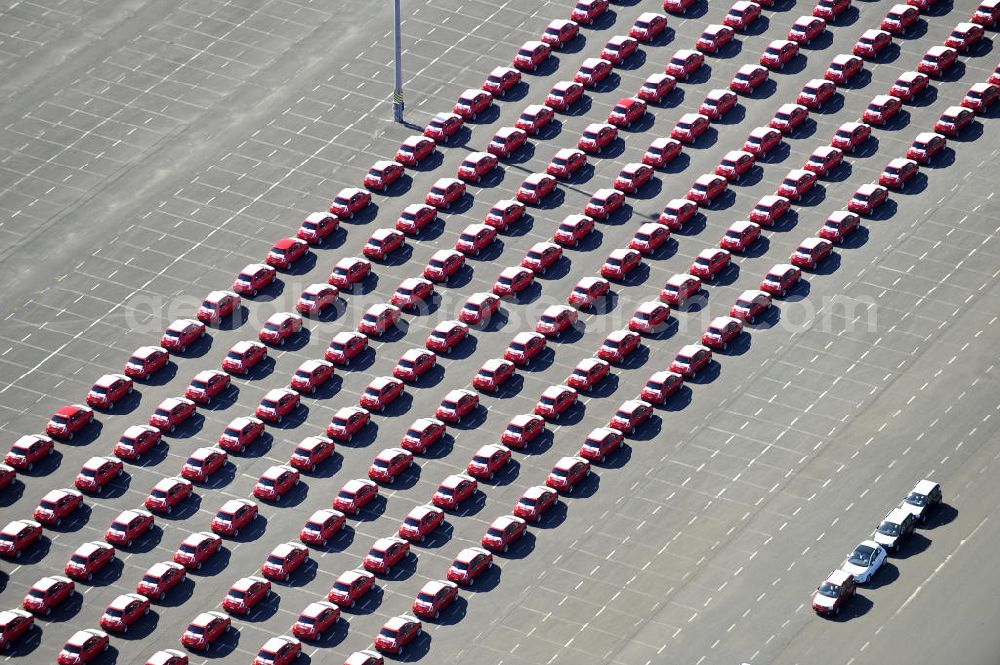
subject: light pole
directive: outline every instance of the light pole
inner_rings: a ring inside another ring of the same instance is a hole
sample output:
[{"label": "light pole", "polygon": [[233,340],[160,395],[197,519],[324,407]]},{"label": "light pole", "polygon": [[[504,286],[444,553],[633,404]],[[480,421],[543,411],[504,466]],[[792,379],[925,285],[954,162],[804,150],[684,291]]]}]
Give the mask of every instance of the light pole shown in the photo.
[{"label": "light pole", "polygon": [[403,123],[404,99],[403,100],[402,79],[401,44],[401,33],[400,0],[394,0],[394,23],[395,69],[395,86],[393,94],[393,111],[394,121],[398,123]]}]

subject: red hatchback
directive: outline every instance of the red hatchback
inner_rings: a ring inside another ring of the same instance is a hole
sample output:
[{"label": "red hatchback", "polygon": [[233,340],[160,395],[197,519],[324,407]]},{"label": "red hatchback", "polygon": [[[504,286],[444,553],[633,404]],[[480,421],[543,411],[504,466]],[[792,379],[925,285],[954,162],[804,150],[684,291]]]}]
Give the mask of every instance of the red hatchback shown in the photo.
[{"label": "red hatchback", "polygon": [[853,53],[860,57],[874,60],[881,53],[892,44],[892,35],[888,32],[884,30],[874,29],[870,29],[865,31],[855,44],[853,48]]},{"label": "red hatchback", "polygon": [[306,522],[300,532],[299,537],[302,542],[322,547],[326,546],[329,540],[337,534],[346,522],[346,516],[338,510],[332,509],[321,509],[314,512]]},{"label": "red hatchback", "polygon": [[559,81],[553,85],[545,99],[545,104],[554,110],[565,111],[583,97],[584,88],[583,85],[575,81]]},{"label": "red hatchback", "polygon": [[760,64],[771,69],[783,69],[785,65],[799,53],[799,46],[797,42],[789,40],[773,40],[768,45],[759,60]]},{"label": "red hatchback", "polygon": [[889,162],[880,175],[878,181],[880,185],[895,189],[902,189],[908,181],[917,175],[919,168],[917,164],[914,160],[905,158],[895,158]]},{"label": "red hatchback", "polygon": [[300,472],[292,466],[282,464],[269,467],[258,479],[252,490],[253,495],[258,498],[271,501],[280,501],[283,496],[300,483]]},{"label": "red hatchback", "polygon": [[288,270],[292,269],[296,262],[308,254],[309,248],[307,242],[298,238],[285,237],[276,242],[269,251],[264,262],[270,266],[281,269]]},{"label": "red hatchback", "polygon": [[670,317],[670,309],[668,305],[655,301],[650,301],[641,304],[635,311],[628,324],[628,329],[635,332],[652,334],[660,332],[666,328],[667,322]]},{"label": "red hatchback", "polygon": [[239,374],[245,376],[262,361],[268,356],[267,348],[258,341],[241,341],[232,346],[223,360],[221,366],[223,370],[232,374]]},{"label": "red hatchback", "polygon": [[365,570],[358,569],[348,571],[342,574],[336,579],[328,593],[327,598],[341,607],[355,607],[357,601],[362,597],[373,587],[375,579],[373,574]]},{"label": "red hatchback", "polygon": [[528,444],[542,434],[545,430],[545,420],[539,416],[532,414],[519,414],[511,418],[500,437],[502,444],[519,449],[525,449]]},{"label": "red hatchback", "polygon": [[690,344],[684,346],[670,363],[669,370],[677,373],[686,379],[692,379],[697,377],[697,373],[709,365],[712,355],[711,350],[706,347],[699,344]]},{"label": "red hatchback", "polygon": [[73,581],[66,577],[59,575],[53,575],[42,578],[35,583],[24,597],[22,604],[23,609],[38,615],[50,616],[53,610],[75,593],[75,585]]},{"label": "red hatchback", "polygon": [[508,91],[520,83],[522,77],[520,72],[510,67],[495,67],[488,76],[481,87],[492,94],[496,97],[502,96]]},{"label": "red hatchback", "polygon": [[752,95],[754,91],[768,80],[769,76],[768,69],[762,65],[747,64],[740,67],[731,80],[729,86],[730,90],[743,93],[748,95]]},{"label": "red hatchback", "polygon": [[398,536],[411,541],[422,542],[444,522],[444,512],[438,507],[431,505],[421,505],[411,509],[398,528]]},{"label": "red hatchback", "polygon": [[172,514],[174,509],[192,494],[193,488],[192,482],[184,478],[175,477],[161,479],[152,488],[144,501],[144,506],[151,511],[168,514]]},{"label": "red hatchback", "polygon": [[353,331],[343,331],[334,336],[324,354],[325,359],[338,365],[349,366],[352,359],[362,353],[368,347],[368,337],[362,333]]},{"label": "red hatchback", "polygon": [[484,392],[494,392],[500,388],[514,375],[515,371],[514,365],[511,361],[504,359],[490,359],[485,362],[477,373],[473,378],[472,383],[473,387]]},{"label": "red hatchback", "polygon": [[184,566],[173,561],[154,563],[144,574],[136,586],[136,592],[141,594],[153,600],[159,600],[173,588],[186,579],[186,570]]},{"label": "red hatchback", "polygon": [[455,178],[439,178],[434,184],[426,195],[424,200],[425,204],[432,206],[438,209],[448,209],[454,203],[465,195],[466,190],[466,186],[464,182]]},{"label": "red hatchback", "polygon": [[515,200],[505,199],[498,202],[492,206],[484,219],[484,223],[496,229],[501,232],[505,231],[511,225],[520,220],[523,215],[526,208],[524,204]]},{"label": "red hatchback", "polygon": [[616,140],[619,132],[615,126],[607,123],[592,123],[585,128],[580,138],[577,142],[577,148],[585,152],[593,154],[597,154],[605,147]]},{"label": "red hatchback", "polygon": [[643,100],[632,97],[622,97],[615,105],[609,113],[607,122],[612,125],[619,127],[631,127],[632,124],[640,120],[646,113],[647,107],[647,103]]},{"label": "red hatchback", "polygon": [[476,493],[478,485],[476,479],[465,474],[454,474],[446,477],[439,486],[432,497],[432,503],[439,508],[454,510],[461,503]]},{"label": "red hatchback", "polygon": [[312,245],[317,245],[336,231],[339,227],[339,219],[333,214],[326,212],[312,212],[304,219],[296,233],[297,237]]},{"label": "red hatchback", "polygon": [[497,168],[498,164],[498,160],[496,156],[486,152],[475,152],[470,154],[466,157],[458,168],[457,175],[461,180],[479,183],[483,177],[487,176]]},{"label": "red hatchback", "polygon": [[659,295],[659,299],[674,307],[681,307],[686,303],[689,298],[698,294],[702,287],[702,282],[700,278],[689,274],[675,274],[667,280]]},{"label": "red hatchback", "polygon": [[669,371],[659,371],[650,376],[640,392],[639,399],[652,404],[663,404],[669,397],[677,392],[683,383],[683,377],[679,374]]},{"label": "red hatchback", "polygon": [[552,176],[547,173],[534,173],[527,176],[521,184],[516,193],[517,200],[523,203],[530,204],[539,205],[544,198],[556,189],[557,180]]},{"label": "red hatchback", "polygon": [[888,191],[884,186],[866,183],[859,187],[848,204],[848,210],[854,212],[861,214],[871,214],[888,199]]},{"label": "red hatchback", "polygon": [[154,524],[154,517],[150,512],[140,509],[132,509],[121,512],[109,526],[105,533],[105,541],[118,546],[131,547],[135,539],[142,538]]},{"label": "red hatchback", "polygon": [[435,282],[443,283],[446,282],[465,265],[465,258],[463,254],[455,250],[449,250],[438,250],[429,260],[422,272],[423,277]]},{"label": "red hatchback", "polygon": [[802,45],[809,45],[813,39],[820,37],[826,31],[826,22],[823,18],[806,16],[797,18],[787,34],[787,39]]},{"label": "red hatchback", "polygon": [[831,146],[843,151],[852,153],[869,138],[871,131],[870,125],[860,122],[848,122],[841,125],[835,133],[831,141]]},{"label": "red hatchback", "polygon": [[63,520],[71,515],[84,503],[83,496],[79,491],[71,489],[55,489],[47,492],[41,499],[33,514],[34,520],[46,526],[53,525],[57,526],[61,525]]},{"label": "red hatchback", "polygon": [[174,563],[180,564],[188,569],[200,570],[205,562],[214,556],[220,549],[222,545],[221,537],[209,532],[195,532],[186,537],[178,547],[173,556]]},{"label": "red hatchback", "polygon": [[527,135],[524,130],[513,127],[502,127],[495,133],[487,147],[487,151],[492,154],[502,158],[508,157],[519,149],[526,141]]},{"label": "red hatchback", "polygon": [[437,408],[435,414],[438,419],[447,423],[459,423],[463,417],[469,414],[479,406],[479,397],[476,393],[466,389],[453,389],[447,393]]},{"label": "red hatchback", "polygon": [[475,453],[467,465],[466,472],[470,475],[479,479],[492,480],[495,474],[503,469],[511,458],[511,452],[509,448],[500,444],[491,443],[483,446]]},{"label": "red hatchback", "polygon": [[424,349],[415,348],[404,352],[393,371],[393,376],[398,379],[406,381],[417,381],[425,374],[437,366],[437,358],[435,354]]},{"label": "red hatchback", "polygon": [[481,547],[468,547],[462,549],[455,558],[447,572],[447,580],[466,585],[473,585],[476,579],[493,567],[493,554]]},{"label": "red hatchback", "polygon": [[611,332],[606,338],[597,352],[597,356],[601,359],[611,362],[622,363],[626,358],[637,350],[641,342],[641,338],[638,333],[628,330],[617,330]]},{"label": "red hatchback", "polygon": [[721,316],[713,319],[701,337],[701,342],[706,346],[713,349],[724,350],[728,349],[728,344],[742,333],[743,329],[743,324],[742,320],[734,317],[726,316]]},{"label": "red hatchback", "polygon": [[581,446],[579,452],[579,456],[589,461],[602,463],[609,456],[615,453],[621,446],[624,440],[622,433],[614,429],[602,427],[592,430]]},{"label": "red hatchback", "polygon": [[419,135],[415,135],[407,138],[400,146],[395,156],[395,161],[408,166],[417,166],[423,160],[435,152],[436,146],[436,142],[431,138]]},{"label": "red hatchback", "polygon": [[661,224],[665,225],[671,230],[680,230],[686,222],[690,221],[698,212],[698,205],[684,197],[683,199],[672,199],[665,205],[657,220]]},{"label": "red hatchback", "polygon": [[526,490],[515,505],[513,511],[514,515],[529,521],[538,522],[544,514],[558,502],[558,495],[556,491],[546,486],[533,486]]},{"label": "red hatchback", "polygon": [[309,560],[309,552],[307,548],[297,542],[285,542],[274,547],[261,567],[261,572],[266,578],[287,581],[290,575]]},{"label": "red hatchback", "polygon": [[671,137],[684,143],[692,143],[707,130],[710,124],[710,119],[706,116],[699,113],[686,113],[677,122],[671,131]]},{"label": "red hatchback", "polygon": [[918,72],[926,74],[930,76],[940,77],[949,69],[953,66],[957,59],[957,53],[955,49],[947,46],[936,45],[930,48],[922,58],[917,67]]},{"label": "red hatchback", "polygon": [[225,450],[241,453],[264,432],[264,424],[261,419],[250,416],[240,416],[230,421],[217,440],[218,445]]},{"label": "red hatchback", "polygon": [[162,432],[174,432],[177,427],[189,419],[196,411],[196,404],[191,400],[181,397],[174,397],[163,400],[149,418],[149,425],[157,428]]},{"label": "red hatchback", "polygon": [[327,459],[333,456],[335,449],[335,444],[331,438],[315,435],[306,437],[294,448],[290,456],[289,465],[303,471],[314,471],[316,467]]},{"label": "red hatchback", "polygon": [[405,449],[415,453],[423,453],[430,446],[442,438],[446,431],[446,427],[443,422],[435,418],[419,418],[409,427],[401,439],[400,446]]},{"label": "red hatchback", "polygon": [[731,110],[736,106],[738,98],[734,92],[724,89],[715,89],[709,91],[699,107],[698,112],[707,117],[712,121],[717,121],[721,119]]},{"label": "red hatchback", "polygon": [[947,139],[943,136],[939,134],[931,132],[922,132],[916,137],[911,145],[907,150],[906,157],[914,160],[923,165],[929,164],[933,157],[942,151],[947,146]]},{"label": "red hatchback", "polygon": [[129,395],[133,392],[133,382],[131,378],[120,374],[107,374],[99,378],[90,389],[86,397],[87,404],[92,407],[113,410],[115,403]]},{"label": "red hatchback", "polygon": [[636,429],[649,419],[653,411],[651,406],[645,402],[639,399],[632,399],[622,403],[614,415],[610,420],[608,426],[611,428],[616,429],[626,434],[630,434],[634,433]]},{"label": "red hatchback", "polygon": [[269,581],[257,576],[249,576],[237,580],[232,586],[222,601],[222,607],[230,613],[245,616],[255,607],[269,596],[271,591],[271,585]]},{"label": "red hatchback", "polygon": [[492,288],[493,293],[501,297],[517,295],[532,285],[534,281],[534,271],[520,266],[511,266],[503,269]]},{"label": "red hatchback", "polygon": [[74,481],[74,486],[78,489],[99,495],[103,493],[104,487],[124,473],[123,464],[120,460],[110,457],[95,456],[88,459],[81,468]]},{"label": "red hatchback", "polygon": [[585,478],[591,474],[590,462],[582,457],[572,456],[560,458],[552,468],[545,481],[545,485],[561,492],[573,493],[577,485]]},{"label": "red hatchback", "polygon": [[841,86],[863,70],[863,62],[861,58],[855,55],[845,54],[838,54],[833,60],[824,74],[825,79]]},{"label": "red hatchback", "polygon": [[13,559],[20,559],[25,549],[26,550],[40,538],[43,532],[41,524],[32,520],[16,520],[7,524],[0,532],[0,555]]},{"label": "red hatchback", "polygon": [[737,221],[732,224],[720,240],[720,248],[733,252],[742,253],[754,243],[759,237],[761,232],[761,228],[759,224],[748,221]]},{"label": "red hatchback", "polygon": [[802,169],[794,169],[786,175],[781,184],[776,191],[776,195],[784,197],[788,199],[798,201],[811,190],[817,181],[817,177],[815,173]]},{"label": "red hatchback", "polygon": [[834,212],[827,218],[817,234],[820,237],[838,243],[843,242],[844,238],[848,236],[859,228],[860,224],[860,217],[855,213],[844,210],[839,210]]},{"label": "red hatchback", "polygon": [[215,446],[198,448],[189,455],[181,469],[181,476],[190,480],[202,482],[207,481],[211,475],[225,466],[228,457],[225,451]]},{"label": "red hatchback", "polygon": [[780,131],[784,134],[788,134],[792,132],[808,118],[809,110],[804,106],[797,104],[784,104],[777,110],[769,123],[769,126]]},{"label": "red hatchback", "polygon": [[679,81],[685,81],[704,64],[704,55],[697,50],[683,49],[676,52],[667,63],[665,69],[665,73],[669,74]]},{"label": "red hatchback", "polygon": [[556,419],[563,413],[577,403],[577,398],[578,394],[575,389],[564,385],[555,385],[545,389],[539,398],[534,408],[534,413],[548,419]]},{"label": "red hatchback", "polygon": [[318,640],[337,623],[340,617],[340,607],[328,601],[316,601],[311,603],[302,610],[292,628],[292,633],[297,637],[303,639]]},{"label": "red hatchback", "polygon": [[248,264],[236,277],[233,284],[233,291],[247,297],[255,297],[259,291],[270,285],[273,281],[276,275],[276,271],[274,267],[264,264]]},{"label": "red hatchback", "polygon": [[206,334],[205,324],[201,321],[189,319],[178,319],[173,322],[165,330],[160,340],[160,346],[170,351],[184,353],[190,345],[194,344]]},{"label": "red hatchback", "polygon": [[754,323],[757,317],[768,311],[771,306],[771,295],[763,291],[755,290],[744,290],[730,309],[730,316],[736,318],[740,319],[750,324]]},{"label": "red hatchback", "polygon": [[82,543],[71,555],[64,567],[64,573],[68,576],[80,580],[92,581],[93,576],[113,561],[116,557],[115,548],[109,544],[98,541]]},{"label": "red hatchback", "polygon": [[459,321],[443,321],[434,328],[425,341],[426,348],[435,352],[448,354],[452,352],[453,347],[461,343],[468,337],[470,329],[468,325]]},{"label": "red hatchback", "polygon": [[515,123],[515,127],[524,131],[528,134],[534,136],[542,129],[549,124],[554,117],[554,111],[546,105],[536,105],[526,107]]},{"label": "red hatchback", "polygon": [[213,517],[210,526],[213,532],[222,535],[238,537],[241,529],[246,528],[256,520],[259,511],[257,503],[248,499],[230,499],[223,504]]},{"label": "red hatchback", "polygon": [[806,83],[798,94],[796,99],[796,103],[811,109],[817,110],[822,109],[823,104],[831,98],[836,92],[836,85],[831,81],[824,79],[811,79]]},{"label": "red hatchback", "polygon": [[973,111],[963,106],[950,106],[944,110],[934,126],[934,131],[943,135],[953,137],[958,135],[962,130],[973,122],[975,115]]},{"label": "red hatchback", "polygon": [[441,612],[451,605],[458,596],[458,587],[454,582],[439,580],[433,580],[425,583],[418,593],[410,608],[416,616],[427,619],[438,619]]},{"label": "red hatchback", "polygon": [[118,596],[108,605],[99,622],[102,628],[116,632],[127,633],[129,626],[133,624],[149,613],[150,605],[149,599],[137,593],[126,593]]},{"label": "red hatchback", "polygon": [[409,469],[413,463],[413,453],[400,448],[388,448],[379,452],[374,459],[368,470],[368,477],[375,481],[392,484],[399,475]]},{"label": "red hatchback", "polygon": [[709,207],[713,201],[724,193],[728,187],[728,180],[713,173],[700,175],[692,185],[687,194],[687,198],[695,202],[700,206]]},{"label": "red hatchback", "polygon": [[801,268],[788,264],[777,264],[770,269],[761,282],[759,288],[763,291],[777,296],[784,297],[789,289],[799,282],[801,275]]},{"label": "red hatchback", "polygon": [[423,131],[423,135],[428,138],[438,143],[446,143],[450,137],[456,134],[461,128],[464,122],[462,117],[455,113],[438,113],[428,122]]},{"label": "red hatchback", "polygon": [[370,572],[386,575],[390,575],[392,567],[408,556],[410,549],[410,544],[407,540],[395,536],[377,539],[363,560],[363,567]]}]

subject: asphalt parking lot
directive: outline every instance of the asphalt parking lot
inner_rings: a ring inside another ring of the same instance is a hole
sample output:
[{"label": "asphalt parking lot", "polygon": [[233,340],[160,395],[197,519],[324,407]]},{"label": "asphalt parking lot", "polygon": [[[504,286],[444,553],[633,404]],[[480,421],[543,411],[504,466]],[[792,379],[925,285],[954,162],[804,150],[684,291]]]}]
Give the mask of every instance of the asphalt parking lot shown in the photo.
[{"label": "asphalt parking lot", "polygon": [[[996,435],[997,231],[991,170],[999,151],[995,109],[949,143],[949,149],[830,258],[696,382],[689,383],[573,496],[563,498],[557,508],[409,649],[404,660],[492,663],[699,663],[921,662],[955,656],[949,645],[964,644],[963,663],[990,663],[998,650],[990,548],[1000,536],[989,515],[997,502]],[[391,124],[391,8],[280,1],[151,3],[65,2],[48,9],[25,2],[3,10],[2,76],[0,224],[7,288],[0,296],[0,440],[40,431],[57,406],[81,400],[93,381],[219,288],[343,187],[358,185],[367,169],[488,73],[571,8],[563,2],[423,2],[405,20],[407,127]],[[431,415],[448,389],[468,386],[476,369],[574,286],[719,160],[880,19],[889,3],[858,2],[763,90],[740,104],[577,249],[469,341],[440,358],[440,369],[424,380],[278,505],[261,504],[262,520],[123,638],[101,662],[142,662],[157,649],[171,647],[197,612],[217,605],[236,578],[255,573],[272,546],[296,537],[303,522],[350,478],[363,477],[377,451],[395,445],[414,418]],[[298,613],[432,493],[444,476],[459,471],[482,443],[496,441],[511,416],[528,412],[545,387],[560,382],[671,275],[682,271],[843,124],[966,18],[970,8],[944,1],[772,154],[615,291],[610,305],[532,364],[390,488],[306,568],[248,617],[217,651],[193,661],[245,662],[270,635],[285,634]],[[997,65],[989,31],[985,42],[826,179],[688,311],[675,312],[676,328],[643,341],[643,348],[492,482],[387,579],[322,642],[305,646],[308,658],[338,661],[369,644],[386,618],[405,612],[424,581],[442,578],[452,558],[512,505],[660,368],[836,210]],[[372,377],[389,374],[399,357],[521,256],[671,127],[812,7],[800,1],[780,3],[649,115],[501,239],[493,253],[470,259],[431,311],[413,316],[316,396],[206,486],[94,584],[6,658],[53,657],[73,630],[96,625],[103,608],[191,532],[204,529],[224,499],[248,496],[258,476],[360,395]],[[307,332],[171,437],[160,455],[133,466],[109,497],[88,499],[83,518],[54,532],[25,561],[0,564],[0,607],[16,606],[35,579],[58,570],[80,542],[97,539],[118,511],[138,505],[156,480],[176,474],[183,460],[311,358],[441,249],[576,138],[729,9],[702,2],[616,72],[481,185],[393,261],[378,264],[362,292],[345,296],[337,314],[306,322]],[[215,368],[233,342],[252,338],[269,314],[291,309],[303,287],[323,280],[339,257],[357,255],[372,229],[384,226],[534,102],[658,2],[618,3],[547,65],[402,181],[277,285],[246,304],[238,325],[217,329],[74,443],[58,445],[59,458],[0,495],[5,520],[27,516],[48,488],[68,486],[88,456],[108,453],[117,437],[202,369]],[[816,618],[809,607],[810,591],[922,476],[943,483],[946,505],[835,621]]]}]

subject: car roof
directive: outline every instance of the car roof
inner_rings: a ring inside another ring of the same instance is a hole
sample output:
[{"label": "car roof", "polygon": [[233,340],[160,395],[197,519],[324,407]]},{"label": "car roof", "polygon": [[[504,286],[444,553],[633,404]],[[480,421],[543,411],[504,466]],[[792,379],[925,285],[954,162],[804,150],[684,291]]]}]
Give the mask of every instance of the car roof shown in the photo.
[{"label": "car roof", "polygon": [[734,321],[739,322],[739,320],[733,317],[729,316],[718,316],[713,318],[709,325],[711,327],[723,327]]},{"label": "car roof", "polygon": [[827,244],[831,243],[827,240],[816,237],[809,237],[800,242],[799,247],[801,248],[812,249]]},{"label": "car roof", "polygon": [[172,562],[156,562],[148,569],[146,574],[155,577],[161,577],[169,570],[177,570],[180,566],[179,564],[175,564]]},{"label": "car roof", "polygon": [[284,558],[290,555],[292,553],[304,549],[304,547],[296,543],[288,542],[278,544],[272,550],[270,555]]},{"label": "car roof", "polygon": [[354,479],[347,481],[343,487],[343,491],[352,492],[356,492],[365,487],[375,484],[366,479]]},{"label": "car roof", "polygon": [[768,296],[768,294],[760,290],[754,289],[749,289],[742,292],[738,299],[752,300],[760,296]]},{"label": "car roof", "polygon": [[[195,376],[193,380],[208,382],[213,377],[221,375],[225,375],[225,373],[219,370],[203,370],[198,372]],[[132,429],[131,427],[128,429]]]},{"label": "car roof", "polygon": [[206,540],[213,540],[217,538],[214,534],[203,532],[195,532],[188,535],[181,544],[195,545]]},{"label": "car roof", "polygon": [[512,365],[511,361],[499,358],[490,358],[481,366],[481,370],[489,371],[492,372],[504,367]]},{"label": "car roof", "polygon": [[553,492],[555,491],[545,486],[536,485],[528,488],[523,495],[524,498],[531,498],[536,499],[547,494],[555,493]]},{"label": "car roof", "polygon": [[107,607],[121,610],[126,608],[131,603],[144,597],[138,595],[133,593],[127,593],[116,596]]},{"label": "car roof", "polygon": [[415,507],[409,512],[408,516],[416,519],[420,519],[429,514],[436,514],[441,510],[431,505],[423,504]]},{"label": "car roof", "polygon": [[693,281],[698,278],[691,275],[684,273],[680,273],[672,276],[666,282],[668,285],[679,286],[683,285],[690,281]]},{"label": "car roof", "polygon": [[847,571],[839,570],[831,572],[826,581],[833,584],[841,585],[853,579],[853,575]]},{"label": "car roof", "polygon": [[198,614],[191,623],[191,625],[199,626],[203,627],[206,626],[217,618],[217,614],[212,612],[203,612]]},{"label": "car roof", "polygon": [[261,478],[275,479],[287,472],[291,471],[290,467],[283,465],[273,465],[266,470],[261,476]]},{"label": "car roof", "polygon": [[250,416],[240,416],[233,419],[230,423],[228,427],[241,430],[248,425],[260,422],[257,418]]},{"label": "car roof", "polygon": [[686,357],[690,357],[706,348],[704,346],[697,344],[687,344],[681,348],[681,349],[677,354]]},{"label": "car roof", "polygon": [[444,425],[441,421],[435,418],[423,417],[418,419],[413,423],[412,427],[417,429],[426,428],[439,425]]},{"label": "car roof", "polygon": [[470,480],[470,477],[464,474],[451,474],[444,479],[441,484],[441,487],[454,488],[458,486],[459,484]]},{"label": "car roof", "polygon": [[784,263],[780,263],[775,265],[769,270],[768,274],[781,275],[790,270],[796,270],[796,267],[790,264]]},{"label": "car roof", "polygon": [[462,549],[455,557],[455,562],[463,562],[467,563],[484,552],[481,548],[472,547],[468,547]]},{"label": "car roof", "polygon": [[630,399],[625,401],[620,405],[619,410],[628,411],[634,411],[642,408],[649,405],[645,401],[638,399]]},{"label": "car roof", "polygon": [[297,238],[286,237],[277,241],[274,245],[275,248],[287,249],[291,247],[297,246],[305,243]]},{"label": "car roof", "polygon": [[220,512],[232,513],[246,505],[250,505],[254,503],[246,499],[229,499],[220,507]]},{"label": "car roof", "polygon": [[937,482],[925,479],[917,482],[913,488],[912,491],[917,493],[926,495],[939,486]]},{"label": "car roof", "polygon": [[910,512],[897,506],[887,513],[884,519],[887,521],[894,523],[900,523],[912,514]]},{"label": "car roof", "polygon": [[559,384],[560,385],[553,385],[548,387],[543,391],[542,396],[553,398],[561,395],[565,393],[574,394],[575,390],[567,386]]},{"label": "car roof", "polygon": [[250,340],[242,340],[233,345],[230,350],[233,352],[240,354],[245,353],[252,348],[256,348],[261,345],[257,342]]},{"label": "car roof", "polygon": [[524,523],[524,519],[511,515],[502,515],[494,520],[491,525],[492,527],[500,529],[506,528],[510,523]]},{"label": "car roof", "polygon": [[231,587],[234,590],[248,590],[252,586],[260,581],[260,578],[255,576],[249,576],[238,579]]}]

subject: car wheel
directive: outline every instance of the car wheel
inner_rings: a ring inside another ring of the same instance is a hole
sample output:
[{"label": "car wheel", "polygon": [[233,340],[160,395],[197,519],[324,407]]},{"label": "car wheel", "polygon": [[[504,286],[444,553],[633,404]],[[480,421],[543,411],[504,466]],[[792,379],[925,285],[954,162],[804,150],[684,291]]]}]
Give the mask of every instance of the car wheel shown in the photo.
[{"label": "car wheel", "polygon": [[246,368],[243,368],[241,372],[242,377],[243,376],[246,376],[249,372],[250,371]]},{"label": "car wheel", "polygon": [[127,624],[122,627],[122,633],[124,634],[128,632],[128,626]]},{"label": "car wheel", "polygon": [[286,342],[286,338],[282,338],[278,343],[279,346],[284,346]]},{"label": "car wheel", "polygon": [[723,343],[721,349],[722,351],[726,351],[728,348],[728,343]]},{"label": "car wheel", "polygon": [[448,345],[445,352],[450,354],[452,350],[452,346]]},{"label": "car wheel", "polygon": [[240,534],[240,530],[238,528],[233,530],[233,537],[236,538],[238,538]]},{"label": "car wheel", "polygon": [[107,407],[108,412],[109,411],[113,411],[114,407],[114,402],[110,402]]},{"label": "car wheel", "polygon": [[34,467],[34,463],[33,462],[29,462],[26,467],[27,471],[31,472],[32,471]]},{"label": "car wheel", "polygon": [[691,379],[696,379],[697,377],[697,371],[691,373]]},{"label": "car wheel", "polygon": [[55,522],[56,527],[61,526],[62,522],[62,518],[57,518]]},{"label": "car wheel", "polygon": [[[109,643],[107,642],[106,641],[102,648],[102,652],[106,652],[107,651],[109,647]],[[126,628],[127,630],[127,625],[123,630],[124,633]]]},{"label": "car wheel", "polygon": [[354,434],[349,434],[347,438],[347,442],[351,442],[353,439]]},{"label": "car wheel", "polygon": [[276,424],[281,424],[283,420],[283,416],[282,415],[278,415],[276,420]]},{"label": "car wheel", "polygon": [[95,490],[95,494],[99,496],[103,493],[103,486],[98,486]]},{"label": "car wheel", "polygon": [[74,438],[74,433],[72,432],[70,432],[67,438],[67,440],[72,441]]},{"label": "car wheel", "polygon": [[169,506],[169,504],[166,509],[166,512],[168,515],[173,513],[173,506]]},{"label": "car wheel", "polygon": [[144,609],[143,616],[147,616],[149,613],[150,612],[150,608],[148,606]]},{"label": "car wheel", "polygon": [[171,424],[169,428],[169,430],[171,433],[175,432],[176,428],[176,426],[175,424]]},{"label": "car wheel", "polygon": [[316,386],[310,386],[309,393],[310,394],[314,394],[316,391]]},{"label": "car wheel", "polygon": [[52,607],[46,607],[43,612],[44,616],[48,617],[50,616],[52,611],[51,608]]},{"label": "car wheel", "polygon": [[93,577],[93,573],[89,572],[88,572],[86,576],[86,580],[89,582],[92,581]]},{"label": "car wheel", "polygon": [[15,559],[20,559],[22,556],[22,552],[19,548],[19,550],[16,550],[14,556]]},{"label": "car wheel", "polygon": [[201,570],[202,566],[202,562],[201,561],[197,561],[195,565],[195,570]]}]

